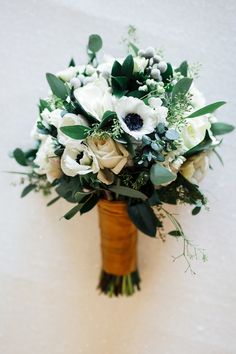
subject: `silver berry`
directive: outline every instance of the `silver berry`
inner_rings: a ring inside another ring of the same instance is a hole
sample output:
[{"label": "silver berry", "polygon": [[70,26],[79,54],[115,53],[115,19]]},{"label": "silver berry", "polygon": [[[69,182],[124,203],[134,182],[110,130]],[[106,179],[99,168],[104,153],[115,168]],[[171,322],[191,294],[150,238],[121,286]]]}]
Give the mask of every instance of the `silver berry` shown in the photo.
[{"label": "silver berry", "polygon": [[152,69],[151,73],[151,77],[156,80],[159,80],[160,78],[160,70],[158,69],[154,69],[156,68]]},{"label": "silver berry", "polygon": [[167,63],[163,61],[162,61],[158,64],[157,65],[158,70],[159,69],[161,73],[164,73],[167,69]]},{"label": "silver berry", "polygon": [[155,51],[153,47],[149,47],[145,50],[144,54],[145,58],[149,59],[153,57],[155,55]]}]

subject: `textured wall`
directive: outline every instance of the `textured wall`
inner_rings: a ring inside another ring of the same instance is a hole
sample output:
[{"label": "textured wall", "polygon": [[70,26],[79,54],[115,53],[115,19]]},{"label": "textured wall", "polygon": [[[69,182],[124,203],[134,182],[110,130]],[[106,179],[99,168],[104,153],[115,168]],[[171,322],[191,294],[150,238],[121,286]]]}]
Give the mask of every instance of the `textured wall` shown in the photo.
[{"label": "textured wall", "polygon": [[[21,201],[19,197],[20,189],[9,185],[18,178],[1,172],[0,275],[0,354],[112,354],[206,354],[236,354],[236,286],[235,281],[236,251],[235,222],[235,134],[226,139],[222,149],[224,155],[225,169],[221,167],[217,161],[213,161],[214,167],[201,187],[208,194],[211,211],[192,218],[188,209],[177,210],[189,236],[208,251],[209,261],[205,264],[200,262],[193,265],[197,273],[196,277],[184,272],[186,265],[181,260],[173,264],[171,256],[180,253],[180,245],[171,238],[164,244],[140,234],[139,251],[140,267],[143,279],[142,291],[132,298],[110,299],[98,295],[95,289],[100,265],[99,250],[99,239],[96,210],[87,215],[67,222],[58,218],[69,209],[64,201],[46,209],[44,197],[32,195]],[[70,56],[83,60],[87,38],[90,33],[100,33],[104,40],[105,50],[116,55],[122,55],[123,50],[119,42],[129,24],[135,24],[138,29],[141,46],[155,45],[165,49],[166,57],[176,64],[187,57],[191,62],[201,61],[203,65],[199,86],[206,94],[209,102],[225,99],[229,104],[219,112],[225,121],[235,123],[235,112],[236,6],[235,0],[222,1],[204,0],[141,1],[135,0],[106,1],[84,0],[13,1],[1,0],[0,23],[1,27],[0,38],[1,161],[1,170],[16,170],[15,164],[8,159],[7,153],[15,146],[29,141],[29,132],[37,114],[37,99],[48,91],[44,75],[46,71],[56,72],[66,65]]]}]

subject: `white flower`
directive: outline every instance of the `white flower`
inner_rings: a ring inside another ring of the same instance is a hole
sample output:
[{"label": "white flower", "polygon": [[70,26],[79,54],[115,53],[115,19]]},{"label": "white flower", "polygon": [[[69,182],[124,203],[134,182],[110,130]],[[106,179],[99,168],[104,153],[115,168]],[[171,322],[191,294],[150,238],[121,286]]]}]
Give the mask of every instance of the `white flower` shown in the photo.
[{"label": "white flower", "polygon": [[207,117],[205,116],[201,116],[199,117],[186,119],[186,125],[185,125],[180,133],[180,135],[183,141],[184,146],[188,149],[190,149],[194,147],[200,143],[204,138],[207,130],[209,130],[211,125]]},{"label": "white flower", "polygon": [[49,124],[55,126],[57,129],[59,125],[60,126],[61,123],[63,118],[62,117],[63,110],[59,109],[56,109],[50,112],[46,107],[41,114],[41,116],[44,122],[47,123],[48,126]]},{"label": "white flower", "polygon": [[100,77],[94,81],[82,87],[77,88],[74,92],[75,97],[82,106],[84,110],[92,115],[100,121],[105,111],[109,110],[113,110],[113,99],[107,82],[104,78]]},{"label": "white flower", "polygon": [[68,82],[73,78],[74,78],[79,70],[78,67],[74,66],[71,66],[69,67],[64,70],[57,73],[56,76],[63,80],[63,81]]},{"label": "white flower", "polygon": [[56,179],[61,177],[62,173],[60,166],[60,159],[59,157],[55,155],[54,150],[55,148],[53,139],[51,136],[47,136],[47,138],[43,141],[42,141],[38,151],[35,158],[34,163],[39,167],[35,168],[35,172],[39,174],[46,174],[47,178],[50,183],[54,181]]},{"label": "white flower", "polygon": [[200,153],[200,154],[190,157],[182,166],[180,170],[180,173],[193,184],[198,184],[204,177],[206,173],[209,168],[209,160],[206,154],[207,153]]},{"label": "white flower", "polygon": [[148,104],[157,112],[158,116],[158,122],[160,122],[166,124],[166,120],[168,112],[168,109],[166,107],[162,106],[163,103],[161,99],[156,97],[152,97],[148,100]]},{"label": "white flower", "polygon": [[137,98],[131,97],[123,97],[118,100],[115,109],[121,126],[124,131],[138,140],[142,138],[143,135],[147,134],[152,133],[157,125],[158,121],[158,113],[154,110],[148,106],[142,101]]},{"label": "white flower", "polygon": [[72,142],[67,145],[65,149],[61,158],[61,167],[63,172],[68,176],[73,177],[77,175],[84,175],[90,173],[97,173],[99,170],[99,165],[97,160],[94,154],[85,144],[78,142]]},{"label": "white flower", "polygon": [[60,143],[65,146],[72,141],[76,141],[75,140],[64,134],[60,129],[62,127],[68,126],[79,125],[87,126],[87,122],[86,121],[81,115],[77,115],[70,113],[66,113],[63,117],[58,126],[58,133],[57,138]]},{"label": "white flower", "polygon": [[138,56],[133,58],[134,60],[134,70],[132,71],[137,72],[144,72],[145,69],[148,63],[148,60],[143,57]]},{"label": "white flower", "polygon": [[193,106],[194,110],[198,109],[204,106],[205,106],[206,102],[204,95],[198,90],[194,83],[193,82],[190,88],[189,92],[191,95],[191,105]]},{"label": "white flower", "polygon": [[98,160],[101,169],[107,168],[111,170],[113,173],[118,174],[126,164],[128,159],[129,154],[122,144],[119,143],[110,138],[106,139],[107,140],[93,138],[89,138],[87,142],[89,146],[94,153]]}]

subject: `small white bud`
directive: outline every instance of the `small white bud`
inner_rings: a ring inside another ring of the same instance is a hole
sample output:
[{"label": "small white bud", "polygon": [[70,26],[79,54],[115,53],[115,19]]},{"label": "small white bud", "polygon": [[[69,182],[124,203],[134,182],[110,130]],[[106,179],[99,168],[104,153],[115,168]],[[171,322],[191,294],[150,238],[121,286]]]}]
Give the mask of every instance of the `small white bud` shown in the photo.
[{"label": "small white bud", "polygon": [[70,82],[70,83],[75,89],[81,86],[82,83],[81,83],[80,79],[75,77],[76,78],[71,79]]},{"label": "small white bud", "polygon": [[161,73],[164,73],[167,69],[167,63],[163,61],[162,61],[158,64],[157,65],[158,70],[159,69]]},{"label": "small white bud", "polygon": [[151,58],[155,55],[155,51],[153,47],[148,47],[145,51],[144,55],[146,59],[147,58]]},{"label": "small white bud", "polygon": [[153,59],[155,63],[159,63],[162,59],[161,56],[157,55],[156,54],[153,58]]},{"label": "small white bud", "polygon": [[154,69],[156,68],[152,69],[151,73],[151,77],[154,79],[158,80],[160,77],[160,70],[158,69]]}]

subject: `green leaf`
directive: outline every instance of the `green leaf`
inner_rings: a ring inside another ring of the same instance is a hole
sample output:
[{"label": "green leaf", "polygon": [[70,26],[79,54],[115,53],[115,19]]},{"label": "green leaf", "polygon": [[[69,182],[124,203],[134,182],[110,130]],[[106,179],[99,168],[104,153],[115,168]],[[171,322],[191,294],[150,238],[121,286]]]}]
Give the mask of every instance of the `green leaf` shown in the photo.
[{"label": "green leaf", "polygon": [[62,197],[58,196],[54,198],[46,204],[48,205],[46,206],[51,206],[52,205],[56,202]]},{"label": "green leaf", "polygon": [[72,57],[69,63],[68,67],[75,67],[76,65],[76,64],[73,58]]},{"label": "green leaf", "polygon": [[16,148],[13,152],[13,156],[18,164],[23,165],[21,166],[26,166],[28,165],[27,162],[24,152],[19,148]]},{"label": "green leaf", "polygon": [[140,230],[145,234],[152,237],[155,237],[156,233],[157,223],[156,217],[151,207],[149,206],[145,203],[139,203],[137,204],[128,206],[128,213],[132,221],[136,226],[139,230]]},{"label": "green leaf", "polygon": [[172,230],[174,231],[170,231],[168,234],[174,237],[180,237],[181,235],[180,231],[178,230]]},{"label": "green leaf", "polygon": [[137,190],[134,190],[134,189],[122,186],[111,186],[113,187],[109,187],[109,190],[117,194],[121,194],[121,195],[133,198],[140,198],[138,199],[146,200],[147,198],[147,196],[143,193]]},{"label": "green leaf", "polygon": [[49,109],[47,110],[51,111],[51,108],[49,102],[45,101],[47,100],[40,99],[39,104],[39,112],[42,113],[44,109]]},{"label": "green leaf", "polygon": [[227,102],[223,101],[219,101],[214,103],[213,103],[206,106],[190,114],[187,118],[193,118],[207,114],[211,114],[212,113]]},{"label": "green leaf", "polygon": [[102,39],[99,35],[95,34],[93,34],[89,36],[88,47],[89,50],[94,53],[98,52],[102,47]]},{"label": "green leaf", "polygon": [[112,76],[117,77],[115,76],[120,76],[122,71],[122,66],[119,62],[115,60],[112,67],[111,74]]},{"label": "green leaf", "polygon": [[71,138],[80,140],[85,139],[88,135],[90,129],[88,127],[81,125],[76,125],[72,126],[65,126],[60,128],[60,129],[63,133]]},{"label": "green leaf", "polygon": [[24,188],[21,194],[21,198],[22,198],[24,197],[36,188],[36,185],[34,184],[30,184]]},{"label": "green leaf", "polygon": [[69,220],[79,212],[82,206],[83,205],[79,204],[77,205],[68,211],[63,217],[67,220]]},{"label": "green leaf", "polygon": [[160,204],[161,204],[161,202],[158,194],[156,190],[154,188],[154,190],[152,194],[148,199],[148,202],[150,206],[154,206]]},{"label": "green leaf", "polygon": [[201,211],[201,207],[200,206],[196,206],[192,211],[192,215],[196,215]]},{"label": "green leaf", "polygon": [[173,76],[173,69],[170,63],[167,63],[167,70],[163,73],[161,74],[163,82],[166,83],[168,83],[171,79]]},{"label": "green leaf", "polygon": [[172,93],[172,100],[174,101],[178,100],[180,96],[184,96],[189,90],[192,83],[193,79],[189,78],[182,78],[177,82],[173,88]]},{"label": "green leaf", "polygon": [[103,115],[102,119],[98,127],[98,129],[101,129],[102,128],[110,121],[115,117],[116,117],[116,113],[112,111],[108,111],[110,110],[106,111]]},{"label": "green leaf", "polygon": [[54,95],[63,100],[65,100],[68,95],[68,93],[66,87],[63,82],[63,81],[59,79],[59,78],[54,75],[50,73],[47,73],[46,76],[48,83]]},{"label": "green leaf", "polygon": [[153,184],[156,186],[168,183],[175,180],[176,179],[176,175],[171,172],[166,168],[161,165],[162,164],[157,163],[153,165],[152,166],[150,170],[150,178]]},{"label": "green leaf", "polygon": [[188,158],[189,157],[196,154],[204,151],[209,150],[210,147],[211,149],[212,141],[209,135],[208,131],[207,130],[204,138],[203,141],[199,143],[199,144],[187,151],[184,155],[184,157]]},{"label": "green leaf", "polygon": [[134,62],[133,57],[131,54],[127,56],[124,61],[122,65],[122,75],[123,75],[129,78],[132,76],[134,67]]},{"label": "green leaf", "polygon": [[91,210],[97,203],[99,199],[99,197],[95,194],[91,195],[93,196],[88,197],[88,198],[85,202],[81,208],[80,212],[81,214],[81,215]]},{"label": "green leaf", "polygon": [[212,123],[211,128],[211,132],[212,130],[213,135],[221,135],[226,134],[231,132],[236,128],[233,125],[221,122],[215,122],[217,123]]},{"label": "green leaf", "polygon": [[183,75],[185,77],[187,77],[188,71],[188,65],[187,61],[183,61],[177,69],[174,71],[182,73],[180,74]]},{"label": "green leaf", "polygon": [[116,82],[119,86],[120,90],[125,90],[127,87],[128,80],[126,76],[117,76],[119,77],[115,77],[111,79]]}]

